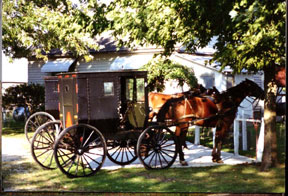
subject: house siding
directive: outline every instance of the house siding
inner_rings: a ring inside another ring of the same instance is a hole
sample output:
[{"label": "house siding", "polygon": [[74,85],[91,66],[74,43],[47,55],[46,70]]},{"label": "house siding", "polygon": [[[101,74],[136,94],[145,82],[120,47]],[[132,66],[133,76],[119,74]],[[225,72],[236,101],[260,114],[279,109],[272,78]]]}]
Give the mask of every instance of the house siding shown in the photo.
[{"label": "house siding", "polygon": [[[181,56],[175,55],[174,54],[171,58],[171,60],[175,61],[181,64],[193,69],[195,76],[197,79],[199,84],[201,84],[206,88],[210,88],[213,86],[215,86],[220,92],[227,89],[227,85],[226,76],[222,73],[215,69],[211,67],[206,66],[197,62],[194,62],[188,59],[184,59],[186,58]],[[206,80],[209,78],[209,81]]]},{"label": "house siding", "polygon": [[29,85],[31,83],[43,84],[44,86],[44,77],[49,75],[50,74],[41,72],[41,67],[46,63],[43,61],[35,60],[37,61],[29,61],[28,66],[28,81]]}]

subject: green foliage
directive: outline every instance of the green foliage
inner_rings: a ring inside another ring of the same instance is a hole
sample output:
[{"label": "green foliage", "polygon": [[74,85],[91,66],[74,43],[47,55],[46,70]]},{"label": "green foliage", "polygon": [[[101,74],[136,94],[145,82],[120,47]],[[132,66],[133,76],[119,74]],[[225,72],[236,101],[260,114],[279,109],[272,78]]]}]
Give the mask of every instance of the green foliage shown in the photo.
[{"label": "green foliage", "polygon": [[148,87],[149,91],[151,91],[155,90],[159,92],[163,91],[165,87],[164,82],[170,79],[173,79],[177,81],[179,86],[183,86],[185,82],[186,83],[187,83],[190,88],[192,88],[196,87],[197,83],[197,79],[194,74],[193,70],[187,67],[174,62],[166,58],[162,57],[158,58],[154,58],[141,69],[148,71]]},{"label": "green foliage", "polygon": [[20,106],[29,107],[30,114],[31,113],[33,113],[37,111],[43,111],[45,106],[45,87],[39,84],[28,84],[30,85],[25,84],[21,84],[16,86],[7,88],[2,98],[3,102],[3,107],[7,109],[12,109],[13,106]]},{"label": "green foliage", "polygon": [[262,0],[251,1],[243,0],[235,0],[227,1],[219,0],[209,1],[205,0],[201,1],[181,0],[151,0],[147,1],[129,0],[115,1],[115,8],[110,13],[110,17],[113,21],[113,26],[114,34],[120,39],[122,44],[131,47],[138,44],[142,45],[149,44],[160,46],[164,48],[164,54],[168,55],[175,50],[176,44],[180,43],[185,46],[187,51],[194,52],[197,48],[206,46],[213,36],[218,36],[216,47],[217,51],[213,59],[221,63],[222,67],[231,66],[235,72],[239,72],[244,69],[252,71],[262,70],[267,66],[273,65],[284,66],[285,44],[285,27],[286,7],[285,0],[274,0],[276,1]]},{"label": "green foliage", "polygon": [[226,28],[221,32],[219,34],[217,45],[217,51],[213,59],[220,62],[223,68],[228,65],[232,67],[235,72],[239,72],[243,69],[245,69],[256,72],[258,70],[262,70],[269,66],[285,66],[284,58],[285,56],[285,27],[286,5],[284,0],[277,0],[273,1],[263,0],[252,1],[242,0],[235,3],[230,13],[231,17],[230,22],[226,24]]},{"label": "green foliage", "polygon": [[109,14],[113,24],[112,29],[114,30],[114,34],[121,40],[123,45],[129,46],[150,44],[160,46],[165,49],[164,54],[169,55],[174,51],[177,43],[183,44],[188,50],[194,52],[199,47],[205,47],[211,39],[211,37],[221,30],[229,19],[230,18],[228,14],[232,7],[234,1],[229,1],[217,0],[209,1],[205,0],[201,1],[181,0],[147,0],[143,1],[133,0],[123,0],[119,1],[115,1],[115,7]]},{"label": "green foliage", "polygon": [[88,55],[88,48],[93,49],[98,49],[99,47],[93,38],[104,30],[109,25],[104,15],[107,8],[106,4],[99,4],[95,1],[92,1],[81,6],[77,7],[69,1],[63,0],[47,0],[43,1],[35,0],[30,1],[22,0],[3,0],[3,46],[5,53],[13,57],[26,57],[33,54],[40,58],[47,58],[42,52],[49,53],[51,49],[61,49],[62,53],[71,52],[76,56]]}]

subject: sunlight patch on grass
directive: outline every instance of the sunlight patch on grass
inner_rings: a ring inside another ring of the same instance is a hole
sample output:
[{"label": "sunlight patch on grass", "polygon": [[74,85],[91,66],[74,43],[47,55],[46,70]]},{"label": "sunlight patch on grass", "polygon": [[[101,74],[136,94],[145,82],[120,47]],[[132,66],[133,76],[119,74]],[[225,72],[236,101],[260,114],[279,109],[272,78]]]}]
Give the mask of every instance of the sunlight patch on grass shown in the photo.
[{"label": "sunlight patch on grass", "polygon": [[244,168],[242,172],[242,174],[253,174],[257,172],[255,169],[256,168],[248,167],[246,168]]},{"label": "sunlight patch on grass", "polygon": [[206,172],[200,172],[195,174],[192,176],[199,177],[209,177],[210,174]]}]

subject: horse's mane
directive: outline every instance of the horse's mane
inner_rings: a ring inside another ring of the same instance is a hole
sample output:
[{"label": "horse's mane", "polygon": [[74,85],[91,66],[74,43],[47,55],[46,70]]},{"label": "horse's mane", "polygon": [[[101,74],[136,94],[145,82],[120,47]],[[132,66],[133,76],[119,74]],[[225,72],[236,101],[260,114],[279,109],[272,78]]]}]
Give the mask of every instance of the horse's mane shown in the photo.
[{"label": "horse's mane", "polygon": [[219,94],[222,96],[235,95],[243,94],[241,93],[243,92],[238,90],[241,89],[245,90],[245,89],[241,87],[244,86],[245,82],[245,81],[243,81],[237,85],[230,88],[226,90]]}]

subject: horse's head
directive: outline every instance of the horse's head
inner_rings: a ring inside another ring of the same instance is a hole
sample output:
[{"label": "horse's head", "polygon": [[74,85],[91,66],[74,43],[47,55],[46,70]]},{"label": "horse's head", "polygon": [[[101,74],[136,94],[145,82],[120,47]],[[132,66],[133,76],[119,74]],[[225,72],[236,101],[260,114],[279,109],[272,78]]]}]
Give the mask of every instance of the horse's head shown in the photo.
[{"label": "horse's head", "polygon": [[244,89],[247,94],[247,96],[252,96],[260,99],[263,100],[265,96],[264,90],[260,87],[254,82],[248,79],[247,78],[244,82],[243,80]]}]

